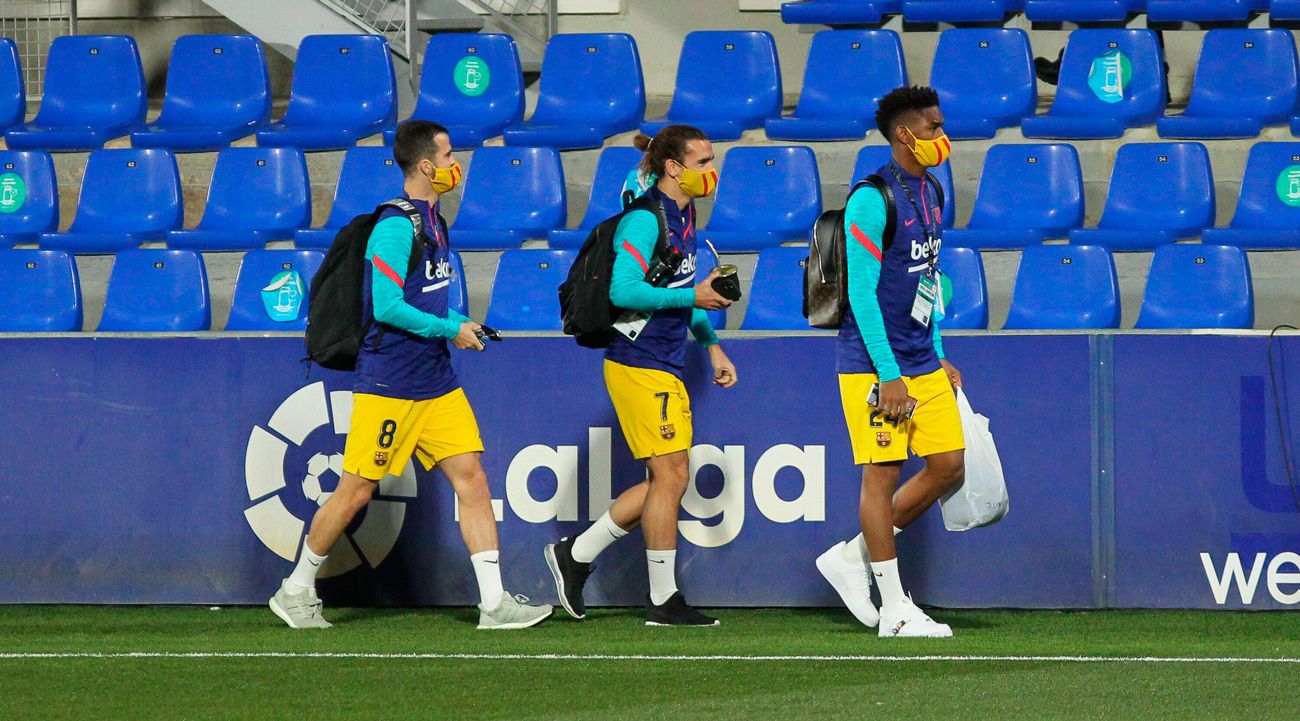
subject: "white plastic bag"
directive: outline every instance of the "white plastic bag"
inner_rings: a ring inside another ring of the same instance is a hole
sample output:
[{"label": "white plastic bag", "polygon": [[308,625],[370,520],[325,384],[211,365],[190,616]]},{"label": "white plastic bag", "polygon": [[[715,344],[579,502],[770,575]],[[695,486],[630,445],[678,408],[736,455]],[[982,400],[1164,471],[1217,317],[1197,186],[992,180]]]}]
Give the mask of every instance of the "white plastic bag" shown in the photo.
[{"label": "white plastic bag", "polygon": [[1004,517],[1009,509],[1009,500],[1001,463],[987,417],[974,412],[963,391],[958,388],[957,399],[965,440],[965,478],[962,484],[947,493],[941,500],[941,510],[946,530],[963,531],[992,524]]}]

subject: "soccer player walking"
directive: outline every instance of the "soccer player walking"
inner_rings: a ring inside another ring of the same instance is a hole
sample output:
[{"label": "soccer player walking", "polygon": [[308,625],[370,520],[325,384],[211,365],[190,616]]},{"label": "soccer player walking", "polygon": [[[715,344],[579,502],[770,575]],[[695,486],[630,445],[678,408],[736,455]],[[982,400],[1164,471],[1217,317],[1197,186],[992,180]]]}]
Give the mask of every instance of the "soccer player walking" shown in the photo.
[{"label": "soccer player walking", "polygon": [[403,195],[420,213],[424,222],[419,247],[423,257],[411,263],[413,223],[397,208],[386,208],[373,229],[366,248],[367,272],[362,293],[364,318],[374,318],[357,357],[352,418],[344,455],[344,472],[336,490],[315,515],[295,568],[268,603],[273,612],[292,628],[328,628],[315,589],[316,575],[332,546],[355,516],[365,507],[386,474],[400,474],[414,454],[427,468],[440,467],[456,491],[462,536],[467,547],[481,595],[479,629],[517,629],[535,625],[551,615],[551,606],[526,605],[527,599],[505,593],[501,578],[496,525],[485,473],[479,461],[483,448],[475,416],[452,368],[448,343],[460,350],[483,350],[478,325],[448,307],[450,275],[448,228],[438,212],[439,197],[457,187],[463,172],[453,157],[447,130],[436,123],[412,120],[398,127],[392,154],[405,176]]},{"label": "soccer player walking", "polygon": [[[866,184],[850,194],[845,213],[849,305],[838,337],[837,364],[843,409],[856,462],[864,467],[859,508],[862,534],[834,546],[817,558],[817,566],[862,623],[879,627],[879,637],[951,637],[952,629],[931,619],[912,602],[900,583],[894,536],[963,479],[965,444],[954,389],[962,384],[959,372],[945,359],[938,324],[943,312],[938,259],[942,236],[942,215],[939,191],[926,169],[940,165],[951,153],[937,94],[927,87],[897,88],[881,100],[876,117],[878,129],[891,143],[892,160],[876,172],[892,195],[894,219],[882,190]],[[923,470],[899,487],[900,473],[909,449],[926,460]],[[880,592],[881,606],[878,612],[868,595],[873,578]],[[887,224],[896,230],[891,243],[884,242]]]},{"label": "soccer player walking", "polygon": [[646,605],[646,624],[658,626],[711,626],[720,623],[689,606],[675,584],[675,561],[679,507],[689,480],[688,449],[692,446],[693,430],[688,393],[682,381],[688,330],[708,349],[716,384],[727,389],[737,383],[736,369],[722,349],[705,312],[731,305],[709,285],[717,273],[696,284],[696,232],[694,199],[707,196],[718,186],[712,146],[704,132],[686,125],[669,125],[652,138],[639,134],[633,143],[645,153],[641,166],[647,193],[663,213],[668,243],[683,257],[669,272],[665,288],[647,281],[656,260],[654,252],[661,239],[656,211],[632,209],[619,222],[613,240],[616,252],[610,290],[611,303],[630,312],[616,327],[617,332],[605,355],[604,378],[621,427],[635,458],[646,460],[647,479],[622,493],[599,520],[578,537],[566,537],[544,549],[562,605],[573,618],[584,619],[586,611],[582,591],[595,559],[607,547],[640,524],[645,537],[650,590]]}]

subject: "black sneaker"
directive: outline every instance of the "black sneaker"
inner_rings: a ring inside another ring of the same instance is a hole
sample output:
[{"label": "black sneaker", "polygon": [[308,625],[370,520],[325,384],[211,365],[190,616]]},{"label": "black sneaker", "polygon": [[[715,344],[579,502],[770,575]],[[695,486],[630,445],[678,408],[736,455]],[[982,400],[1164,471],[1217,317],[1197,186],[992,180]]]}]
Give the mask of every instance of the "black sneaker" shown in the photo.
[{"label": "black sneaker", "polygon": [[676,592],[661,605],[654,605],[648,595],[646,605],[646,626],[719,626],[721,621],[701,613],[687,604],[680,592]]},{"label": "black sneaker", "polygon": [[581,620],[585,617],[585,605],[582,594],[585,583],[592,570],[592,564],[577,562],[573,558],[571,553],[575,538],[565,537],[556,543],[547,545],[544,550],[544,556],[554,578],[560,603],[573,618]]}]

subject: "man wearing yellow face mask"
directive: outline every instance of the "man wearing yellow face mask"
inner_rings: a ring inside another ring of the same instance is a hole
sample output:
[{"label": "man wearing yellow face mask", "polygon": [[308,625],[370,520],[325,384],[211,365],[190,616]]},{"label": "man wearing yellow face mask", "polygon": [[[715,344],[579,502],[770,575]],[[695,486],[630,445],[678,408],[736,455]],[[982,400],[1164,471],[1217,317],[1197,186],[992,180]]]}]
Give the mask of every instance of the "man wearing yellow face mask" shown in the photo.
[{"label": "man wearing yellow face mask", "polygon": [[463,172],[452,156],[447,130],[434,122],[410,120],[397,128],[393,156],[405,175],[402,197],[418,210],[423,220],[418,244],[413,244],[413,221],[398,208],[384,208],[365,246],[367,269],[363,282],[363,317],[371,321],[357,357],[352,413],[340,482],[313,520],[296,567],[269,603],[273,611],[292,628],[329,628],[321,614],[321,603],[315,592],[316,574],[343,530],[367,504],[385,475],[400,475],[413,455],[427,468],[440,467],[457,493],[461,533],[468,550],[481,596],[479,628],[514,629],[535,625],[551,614],[551,607],[526,605],[527,598],[506,594],[502,585],[496,526],[485,474],[480,462],[483,446],[474,414],[451,365],[448,343],[460,350],[483,350],[479,325],[449,308],[449,289],[452,272],[447,225],[438,211],[439,197],[457,187]]},{"label": "man wearing yellow face mask", "polygon": [[[727,307],[731,303],[710,286],[718,271],[697,283],[694,199],[709,195],[718,186],[711,143],[703,132],[691,126],[669,125],[652,138],[639,134],[634,142],[645,154],[639,170],[645,194],[656,203],[654,211],[635,208],[621,218],[613,239],[616,252],[610,288],[610,302],[629,313],[614,327],[619,331],[606,351],[604,373],[606,385],[626,440],[636,459],[645,459],[649,478],[621,494],[606,513],[584,533],[547,546],[544,553],[563,606],[575,619],[586,617],[582,590],[597,554],[640,524],[646,542],[650,592],[646,605],[646,624],[658,626],[711,626],[719,623],[688,605],[675,582],[675,555],[679,507],[688,483],[689,453],[693,437],[690,400],[682,380],[688,330],[708,351],[717,385],[728,389],[736,383],[736,369],[722,349],[705,312]],[[670,262],[654,254],[662,239],[675,252]],[[658,214],[662,214],[666,237],[661,239]]]},{"label": "man wearing yellow face mask", "polygon": [[[838,335],[837,362],[842,401],[856,463],[864,466],[859,513],[863,534],[832,547],[817,559],[817,566],[862,623],[879,627],[879,637],[951,637],[952,629],[927,617],[904,592],[899,577],[894,536],[963,479],[965,445],[954,389],[961,386],[960,373],[946,360],[937,324],[944,314],[938,260],[942,237],[942,201],[935,180],[926,170],[942,164],[951,153],[937,94],[928,87],[902,87],[882,98],[876,117],[879,130],[891,142],[892,160],[874,173],[883,185],[860,184],[852,191],[845,211],[849,306]],[[925,468],[899,488],[901,467],[910,449],[925,460]],[[879,611],[871,604],[870,583],[877,584],[882,602]]]}]

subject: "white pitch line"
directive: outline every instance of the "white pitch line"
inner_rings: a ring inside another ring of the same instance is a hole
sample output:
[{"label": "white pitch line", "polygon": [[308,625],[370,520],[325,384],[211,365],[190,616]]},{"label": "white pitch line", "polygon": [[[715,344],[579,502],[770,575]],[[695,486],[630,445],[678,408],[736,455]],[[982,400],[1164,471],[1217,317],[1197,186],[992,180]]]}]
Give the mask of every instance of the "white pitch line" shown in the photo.
[{"label": "white pitch line", "polygon": [[1300,664],[1300,658],[1236,657],[1187,657],[1057,656],[935,655],[905,656],[877,655],[638,655],[591,654],[390,653],[342,652],[9,652],[0,654],[0,660],[51,659],[249,659],[269,658],[314,659],[437,660],[534,660],[557,661],[720,661],[743,662],[994,662],[1021,663],[1122,663],[1207,664]]}]

